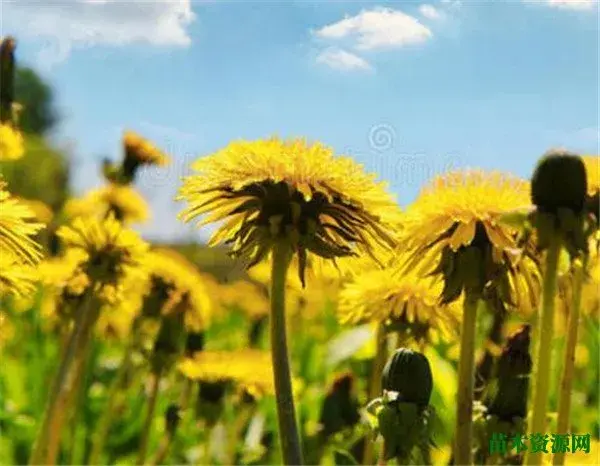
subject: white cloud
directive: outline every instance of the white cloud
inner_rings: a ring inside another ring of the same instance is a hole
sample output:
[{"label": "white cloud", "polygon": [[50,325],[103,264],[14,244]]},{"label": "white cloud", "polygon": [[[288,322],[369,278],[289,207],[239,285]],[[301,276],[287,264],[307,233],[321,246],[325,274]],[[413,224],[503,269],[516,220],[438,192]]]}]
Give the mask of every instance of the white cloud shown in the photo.
[{"label": "white cloud", "polygon": [[122,1],[108,0],[60,0],[32,1],[22,0],[14,2],[3,2],[3,29],[15,35],[45,40],[45,47],[40,53],[40,60],[49,65],[65,60],[73,49],[85,48],[98,45],[119,46],[137,43],[155,46],[190,46],[191,40],[186,28],[194,21],[195,16],[191,7],[191,0]]},{"label": "white cloud", "polygon": [[523,0],[529,3],[536,3],[559,9],[582,10],[589,10],[593,9],[594,5],[598,5],[598,0]]},{"label": "white cloud", "polygon": [[415,18],[400,11],[387,8],[380,7],[370,10],[363,10],[357,16],[347,17],[339,21],[326,26],[316,31],[315,35],[321,38],[333,40],[340,39],[349,39],[353,41],[353,46],[360,50],[369,50],[381,48],[401,47],[410,44],[422,43],[432,37],[432,32]]},{"label": "white cloud", "polygon": [[321,52],[316,59],[317,63],[323,64],[335,69],[346,71],[355,70],[372,71],[373,69],[371,65],[364,59],[356,55],[342,49],[335,47],[329,47]]},{"label": "white cloud", "polygon": [[419,7],[419,11],[421,15],[428,19],[434,20],[439,19],[442,17],[442,13],[437,9],[433,6],[429,4],[424,4]]}]

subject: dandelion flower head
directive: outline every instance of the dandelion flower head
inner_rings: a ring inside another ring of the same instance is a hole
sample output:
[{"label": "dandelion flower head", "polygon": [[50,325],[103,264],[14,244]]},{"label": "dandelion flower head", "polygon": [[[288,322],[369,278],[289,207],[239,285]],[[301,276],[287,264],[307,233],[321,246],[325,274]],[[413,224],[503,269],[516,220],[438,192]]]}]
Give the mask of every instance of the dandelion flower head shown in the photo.
[{"label": "dandelion flower head", "polygon": [[274,385],[272,364],[269,352],[250,349],[244,349],[235,351],[203,351],[196,353],[193,357],[183,360],[179,365],[179,370],[189,379],[210,382],[217,382],[221,381],[232,382],[242,387],[255,396],[274,395]]},{"label": "dandelion flower head", "polygon": [[126,224],[135,223],[141,223],[147,221],[149,217],[149,208],[147,203],[141,195],[129,185],[121,185],[113,183],[107,185],[92,191],[82,198],[69,200],[65,207],[65,212],[68,217],[72,218],[80,216],[96,216],[99,218],[104,218],[112,212],[116,219]]},{"label": "dandelion flower head", "polygon": [[168,309],[185,312],[185,324],[189,331],[201,331],[210,320],[212,311],[212,301],[210,297],[210,288],[205,286],[204,277],[193,264],[180,254],[167,248],[162,248],[151,251],[148,255],[146,261],[150,276],[151,284],[150,294],[147,299],[157,299],[162,302],[175,298],[179,301],[178,305]]},{"label": "dandelion flower head", "polygon": [[181,215],[186,222],[209,213],[199,225],[224,220],[223,224],[212,237],[209,244],[225,243],[232,246],[232,254],[242,259],[248,268],[257,264],[265,258],[274,244],[286,240],[298,257],[299,278],[303,282],[308,252],[329,260],[365,253],[377,260],[382,251],[389,251],[395,243],[395,230],[398,208],[382,183],[375,182],[374,176],[366,174],[361,166],[348,157],[335,157],[331,149],[319,143],[310,144],[300,139],[283,141],[274,137],[267,140],[234,142],[216,153],[200,159],[192,166],[198,173],[185,179],[178,199],[188,201],[188,206]]},{"label": "dandelion flower head", "polygon": [[440,340],[451,341],[456,337],[460,323],[460,304],[455,302],[440,306],[439,299],[443,286],[442,281],[438,278],[421,277],[414,273],[401,273],[397,270],[389,269],[380,270],[374,269],[357,278],[356,281],[346,284],[339,293],[338,318],[342,324],[358,324],[370,322],[385,323],[398,329],[418,341],[425,339],[435,342]]},{"label": "dandelion flower head", "polygon": [[124,283],[130,280],[138,280],[142,283],[145,277],[144,261],[148,246],[137,233],[127,228],[111,215],[103,220],[78,217],[69,225],[60,227],[57,234],[67,249],[76,259],[77,264],[80,269],[89,279],[92,284],[104,292],[104,298],[109,300],[118,299]]},{"label": "dandelion flower head", "polygon": [[[528,209],[530,205],[530,187],[527,181],[499,172],[486,172],[479,170],[452,171],[435,178],[420,194],[416,200],[403,216],[402,245],[411,252],[404,266],[408,269],[417,268],[420,275],[439,274],[444,277],[443,301],[447,302],[459,298],[466,280],[459,275],[465,272],[477,277],[485,291],[500,294],[503,301],[518,307],[525,303],[528,310],[536,300],[539,277],[533,260],[520,247],[519,229],[500,220],[509,211]],[[468,257],[465,253],[469,247],[480,254],[477,272],[472,264],[465,264]]]}]

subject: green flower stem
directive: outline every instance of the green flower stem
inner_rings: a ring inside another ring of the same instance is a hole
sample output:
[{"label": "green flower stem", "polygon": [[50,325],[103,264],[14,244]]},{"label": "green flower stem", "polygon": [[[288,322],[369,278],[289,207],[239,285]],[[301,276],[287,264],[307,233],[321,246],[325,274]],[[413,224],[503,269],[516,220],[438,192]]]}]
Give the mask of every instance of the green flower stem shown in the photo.
[{"label": "green flower stem", "polygon": [[86,351],[84,357],[83,362],[79,367],[72,393],[73,401],[69,403],[72,404],[71,425],[71,435],[69,448],[70,454],[69,464],[81,464],[83,459],[85,446],[86,426],[80,422],[81,413],[85,408],[86,402],[88,395],[89,383],[91,379],[94,363],[93,353],[95,352],[94,341],[91,341],[89,347]]},{"label": "green flower stem", "polygon": [[100,460],[112,421],[120,400],[122,396],[121,391],[125,383],[128,374],[132,366],[133,360],[132,355],[139,342],[139,333],[138,329],[141,318],[137,317],[132,326],[132,331],[133,337],[126,349],[120,365],[115,375],[108,392],[107,400],[98,423],[98,427],[92,437],[92,442],[91,451],[88,460],[88,464],[100,464]]},{"label": "green flower stem", "polygon": [[242,406],[234,421],[231,424],[229,431],[228,439],[227,460],[225,464],[230,464],[232,465],[237,464],[236,459],[238,448],[238,442],[243,439],[240,438],[243,432],[244,427],[246,427],[254,412],[254,406]]},{"label": "green flower stem", "polygon": [[50,394],[40,430],[35,441],[30,460],[30,464],[54,464],[58,451],[64,418],[71,392],[74,386],[79,365],[83,363],[87,345],[91,337],[91,332],[99,311],[99,306],[91,291],[83,295],[81,307],[76,310],[74,325],[64,349],[62,359],[55,379]]},{"label": "green flower stem", "polygon": [[295,414],[286,332],[285,315],[285,289],[287,272],[291,258],[291,251],[289,245],[282,241],[274,246],[272,254],[271,291],[270,337],[279,427],[279,432],[284,464],[289,465],[301,465],[303,461],[300,441]]},{"label": "green flower stem", "polygon": [[454,454],[454,464],[458,466],[471,465],[473,460],[472,453],[472,410],[474,395],[475,346],[476,323],[479,298],[478,294],[467,293],[465,297],[463,311],[461,337],[460,356],[458,368],[457,408]]},{"label": "green flower stem", "polygon": [[[555,293],[556,295],[558,265],[561,243],[560,237],[554,233],[547,251],[543,287],[542,306],[538,335],[537,359],[534,370],[532,397],[532,410],[529,433],[544,433],[549,392],[552,342],[554,327]],[[524,464],[531,465],[540,465],[542,461],[542,453],[533,454],[529,449],[525,457]]]},{"label": "green flower stem", "polygon": [[[569,310],[569,317],[563,366],[563,370],[561,378],[559,401],[558,408],[557,433],[564,434],[568,434],[571,403],[571,395],[573,380],[575,352],[578,336],[578,328],[581,305],[582,290],[585,272],[587,264],[587,255],[583,262],[575,261],[573,292],[571,307]],[[565,459],[565,453],[556,453],[553,458],[553,464],[559,466],[564,465]]]},{"label": "green flower stem", "polygon": [[[152,463],[155,465],[161,465],[167,457],[169,450],[177,429],[177,427],[172,431],[167,431],[162,440],[157,453]],[[179,408],[180,412],[185,413],[187,409],[192,392],[193,386],[193,382],[189,379],[184,379],[184,388],[181,395],[179,403]]]},{"label": "green flower stem", "polygon": [[[376,349],[375,358],[372,365],[371,372],[371,376],[369,384],[368,400],[373,400],[381,395],[382,390],[381,383],[381,376],[388,357],[388,344],[386,331],[383,324],[379,324],[376,335]],[[375,458],[375,441],[367,441],[365,445],[363,456],[362,464],[366,465],[370,465],[374,464]]]},{"label": "green flower stem", "polygon": [[147,405],[147,412],[141,436],[137,460],[136,465],[145,465],[147,451],[156,407],[161,376],[161,372],[154,372],[151,374],[150,387],[150,392]]}]

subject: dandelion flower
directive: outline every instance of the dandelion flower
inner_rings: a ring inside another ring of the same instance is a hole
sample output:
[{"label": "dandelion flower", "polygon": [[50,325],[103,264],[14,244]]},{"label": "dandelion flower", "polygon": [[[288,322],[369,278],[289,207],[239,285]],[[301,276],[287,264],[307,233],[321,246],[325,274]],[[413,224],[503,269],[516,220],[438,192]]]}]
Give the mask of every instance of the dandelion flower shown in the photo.
[{"label": "dandelion flower", "polygon": [[65,212],[68,217],[72,218],[80,216],[96,216],[100,218],[104,218],[112,212],[116,219],[127,224],[145,222],[149,217],[149,209],[148,205],[142,196],[134,189],[128,185],[121,185],[113,183],[109,183],[108,185],[92,191],[82,198],[69,200],[65,207]]},{"label": "dandelion flower", "polygon": [[197,332],[203,329],[210,319],[212,308],[212,302],[208,290],[204,284],[204,279],[196,267],[183,256],[172,250],[164,248],[152,250],[148,255],[146,260],[151,282],[151,290],[148,299],[154,299],[158,298],[161,303],[177,294],[180,304],[172,308],[185,313],[185,325],[188,330]]},{"label": "dandelion flower", "polygon": [[[458,171],[439,176],[425,188],[403,218],[403,244],[414,253],[410,265],[420,265],[421,273],[440,273],[446,276],[444,301],[450,301],[458,297],[464,286],[464,281],[457,276],[454,280],[443,271],[456,270],[458,266],[456,252],[471,245],[485,250],[484,284],[489,287],[503,282],[512,281],[516,285],[523,281],[519,277],[522,272],[526,287],[504,294],[505,300],[515,305],[536,286],[536,277],[530,263],[520,252],[516,228],[499,222],[499,217],[509,211],[530,207],[529,186],[526,181],[498,172],[486,173],[482,171]],[[513,292],[520,291],[521,295]]]},{"label": "dandelion flower", "polygon": [[33,238],[44,226],[40,223],[34,222],[35,214],[27,207],[11,196],[9,192],[5,190],[5,184],[0,180],[0,255],[9,254],[17,261],[29,264],[34,265],[42,258],[41,247]]},{"label": "dandelion flower", "polygon": [[170,163],[169,157],[156,148],[151,142],[133,131],[125,131],[123,138],[123,142],[125,150],[125,154],[124,167],[126,172],[135,167],[142,165],[152,165],[165,166]]},{"label": "dandelion flower", "polygon": [[24,142],[21,133],[7,124],[0,123],[0,161],[15,160],[21,158],[24,153]]},{"label": "dandelion flower", "polygon": [[209,245],[224,243],[232,246],[232,254],[242,260],[248,269],[272,254],[270,335],[273,366],[278,388],[277,393],[278,415],[284,462],[288,464],[302,464],[302,457],[293,404],[285,325],[285,284],[291,257],[297,256],[300,282],[304,285],[308,253],[333,261],[337,258],[367,254],[376,261],[386,260],[394,245],[399,210],[382,184],[378,183],[350,158],[334,157],[332,150],[318,143],[312,145],[301,139],[284,141],[275,138],[250,142],[235,142],[214,154],[197,161],[193,167],[198,173],[185,179],[178,199],[188,201],[188,206],[181,216],[186,221],[208,214],[199,224],[225,221],[211,238]]},{"label": "dandelion flower", "polygon": [[248,349],[233,352],[219,351],[204,351],[196,353],[194,357],[183,360],[178,366],[180,371],[187,377],[193,380],[199,380],[207,382],[229,381],[239,385],[254,395],[274,395],[274,385],[270,354],[264,351]]},{"label": "dandelion flower", "polygon": [[450,341],[457,336],[460,322],[460,307],[455,303],[440,306],[439,299],[443,286],[440,280],[420,277],[415,274],[400,274],[396,271],[387,269],[381,270],[376,269],[362,275],[355,281],[344,286],[340,294],[338,309],[338,316],[341,324],[357,324],[369,322],[388,323],[402,330],[406,335],[419,341],[426,338],[435,342],[441,340]]},{"label": "dandelion flower", "polygon": [[373,176],[368,175],[351,158],[335,157],[331,149],[318,143],[310,145],[303,140],[282,141],[276,138],[249,142],[235,142],[214,154],[199,160],[192,166],[199,174],[186,178],[178,199],[188,200],[189,205],[181,217],[186,221],[211,212],[200,224],[227,220],[210,239],[211,246],[222,242],[233,246],[233,254],[243,259],[249,268],[265,258],[276,241],[286,238],[297,255],[300,280],[304,283],[304,273],[308,252],[329,259],[365,253],[375,258],[383,250],[389,250],[394,244],[394,225],[397,218],[398,208],[381,183],[376,183]]},{"label": "dandelion flower", "polygon": [[143,277],[144,270],[143,266],[148,245],[133,231],[126,228],[111,215],[105,220],[76,218],[71,225],[61,227],[57,232],[65,247],[79,255],[78,267],[85,274],[98,290],[103,292],[103,297],[110,300],[115,299],[122,289],[122,284],[133,276]]}]

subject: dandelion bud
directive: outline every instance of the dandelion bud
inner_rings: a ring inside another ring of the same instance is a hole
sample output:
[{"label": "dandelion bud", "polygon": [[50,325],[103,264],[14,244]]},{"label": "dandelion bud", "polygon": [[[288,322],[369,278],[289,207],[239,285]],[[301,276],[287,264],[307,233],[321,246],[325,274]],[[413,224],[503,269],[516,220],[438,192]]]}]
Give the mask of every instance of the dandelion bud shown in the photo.
[{"label": "dandelion bud", "polygon": [[548,213],[557,213],[560,208],[569,209],[576,214],[582,213],[586,199],[587,187],[587,180],[585,166],[580,157],[575,154],[561,150],[554,150],[546,153],[538,163],[533,175],[531,187],[531,193],[532,201],[540,211]]},{"label": "dandelion bud", "polygon": [[429,403],[433,387],[433,382],[431,370],[428,360],[424,355],[406,348],[399,348],[388,361],[382,373],[382,388],[387,391],[397,392],[399,401],[417,404],[420,407],[426,407]]}]

